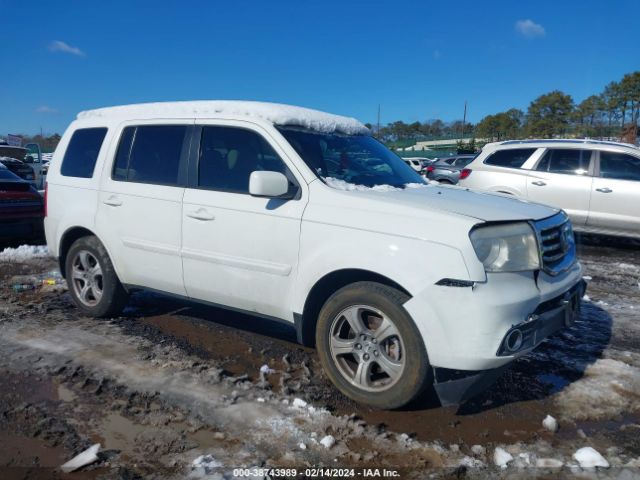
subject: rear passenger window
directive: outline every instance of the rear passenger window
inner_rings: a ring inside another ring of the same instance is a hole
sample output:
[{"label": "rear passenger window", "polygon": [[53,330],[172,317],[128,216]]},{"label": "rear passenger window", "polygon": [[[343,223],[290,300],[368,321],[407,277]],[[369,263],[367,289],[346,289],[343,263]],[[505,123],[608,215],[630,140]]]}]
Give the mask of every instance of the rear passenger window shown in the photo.
[{"label": "rear passenger window", "polygon": [[545,171],[551,173],[569,174],[578,175],[584,175],[588,174],[591,155],[591,151],[587,150],[571,149],[549,149],[540,161],[536,168],[537,171]]},{"label": "rear passenger window", "polygon": [[98,156],[100,150],[108,128],[87,128],[85,129],[79,129],[74,132],[66,149],[61,168],[61,173],[63,176],[84,178],[91,178],[93,173]]},{"label": "rear passenger window", "polygon": [[126,127],[123,131],[116,156],[112,176],[114,180],[164,185],[179,185],[180,161],[186,144],[185,140],[188,129],[186,125],[147,125],[149,126]]},{"label": "rear passenger window", "polygon": [[275,171],[287,175],[291,185],[293,179],[286,166],[273,149],[262,136],[252,131],[238,128],[206,126],[203,129],[199,154],[198,177],[198,186],[200,187],[239,193],[249,193],[249,176],[254,171]]},{"label": "rear passenger window", "polygon": [[529,148],[527,149],[508,149],[496,151],[484,161],[484,164],[510,168],[520,168],[535,151],[535,148]]},{"label": "rear passenger window", "polygon": [[604,178],[627,180],[640,181],[640,158],[621,153],[607,152],[602,151],[600,154],[600,176]]}]

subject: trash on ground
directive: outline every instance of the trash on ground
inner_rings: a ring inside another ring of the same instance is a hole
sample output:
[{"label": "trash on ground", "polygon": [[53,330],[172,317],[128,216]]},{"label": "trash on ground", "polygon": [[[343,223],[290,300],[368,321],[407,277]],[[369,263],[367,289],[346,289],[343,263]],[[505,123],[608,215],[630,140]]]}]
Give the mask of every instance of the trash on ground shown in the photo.
[{"label": "trash on ground", "polygon": [[94,444],[86,450],[76,456],[64,464],[59,468],[66,473],[70,473],[82,467],[93,463],[98,460],[97,454],[100,448],[101,444]]}]

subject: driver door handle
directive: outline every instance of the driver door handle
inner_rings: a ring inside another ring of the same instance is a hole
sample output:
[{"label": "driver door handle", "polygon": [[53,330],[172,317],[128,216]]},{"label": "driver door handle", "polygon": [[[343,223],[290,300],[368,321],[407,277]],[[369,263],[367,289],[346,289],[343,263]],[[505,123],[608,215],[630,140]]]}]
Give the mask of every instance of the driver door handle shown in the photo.
[{"label": "driver door handle", "polygon": [[545,182],[541,181],[535,181],[531,182],[533,185],[540,186],[545,186],[546,184]]},{"label": "driver door handle", "polygon": [[605,188],[596,188],[596,191],[603,193],[611,193],[613,190],[607,187],[603,187]]},{"label": "driver door handle", "polygon": [[206,221],[211,221],[215,219],[214,215],[213,215],[203,208],[200,208],[194,211],[190,211],[186,213],[186,216],[199,220]]},{"label": "driver door handle", "polygon": [[120,206],[124,203],[115,196],[113,195],[103,201],[103,203],[107,205],[116,207]]}]

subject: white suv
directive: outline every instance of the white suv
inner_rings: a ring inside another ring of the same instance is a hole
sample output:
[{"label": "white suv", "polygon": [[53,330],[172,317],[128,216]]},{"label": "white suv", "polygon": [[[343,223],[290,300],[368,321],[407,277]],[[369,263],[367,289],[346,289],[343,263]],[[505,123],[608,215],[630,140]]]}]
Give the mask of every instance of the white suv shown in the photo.
[{"label": "white suv", "polygon": [[640,149],[630,144],[590,140],[527,140],[523,141],[508,141],[486,145],[479,156],[468,166],[460,186],[495,192],[502,192],[564,209],[570,217],[575,231],[640,238]]},{"label": "white suv", "polygon": [[419,175],[376,140],[357,120],[296,107],[261,103],[220,101],[133,105],[82,112],[69,127],[56,150],[48,173],[46,232],[49,248],[56,255],[74,301],[82,312],[95,316],[117,315],[127,302],[127,294],[137,289],[149,289],[291,323],[302,343],[316,346],[326,373],[341,391],[358,401],[385,408],[400,407],[415,398],[432,382],[444,404],[462,401],[517,357],[527,353],[549,335],[574,321],[584,289],[569,220],[563,211],[500,196],[426,185]]}]

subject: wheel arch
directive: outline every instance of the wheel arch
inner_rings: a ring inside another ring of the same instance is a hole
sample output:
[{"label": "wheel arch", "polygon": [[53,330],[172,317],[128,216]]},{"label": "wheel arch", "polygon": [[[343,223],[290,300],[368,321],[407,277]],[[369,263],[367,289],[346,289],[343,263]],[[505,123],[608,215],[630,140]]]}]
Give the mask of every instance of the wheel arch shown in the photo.
[{"label": "wheel arch", "polygon": [[370,281],[380,283],[396,289],[411,297],[407,289],[395,281],[383,275],[366,269],[350,268],[346,268],[327,273],[314,284],[307,295],[304,304],[303,310],[301,314],[294,314],[297,336],[299,343],[312,348],[315,344],[315,329],[319,312],[326,301],[333,293],[346,286],[353,283],[363,281]]},{"label": "wheel arch", "polygon": [[59,244],[59,251],[58,258],[60,271],[63,277],[66,278],[66,259],[69,251],[74,242],[83,237],[90,236],[96,236],[94,232],[85,227],[75,226],[67,229],[61,237]]}]

